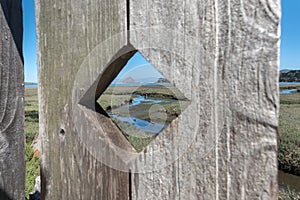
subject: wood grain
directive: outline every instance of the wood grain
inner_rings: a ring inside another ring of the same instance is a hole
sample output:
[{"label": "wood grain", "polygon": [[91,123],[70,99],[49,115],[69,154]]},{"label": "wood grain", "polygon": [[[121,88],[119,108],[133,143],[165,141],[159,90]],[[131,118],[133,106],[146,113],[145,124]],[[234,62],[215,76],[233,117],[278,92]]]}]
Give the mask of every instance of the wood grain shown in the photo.
[{"label": "wood grain", "polygon": [[[42,0],[36,2],[37,23],[39,46],[39,73],[40,131],[42,142],[42,195],[44,199],[277,199],[277,148],[276,137],[278,121],[278,87],[279,33],[280,9],[279,0],[231,0],[225,1],[202,0],[194,1],[126,0],[52,1]],[[191,101],[190,106],[175,120],[141,154],[134,154],[118,130],[109,119],[96,112],[93,96],[98,97],[109,82],[111,73],[115,76],[120,68],[112,63],[124,63],[128,52],[138,50]],[[117,62],[112,62],[119,57],[122,50],[126,56]],[[120,145],[127,153],[119,152],[115,145]],[[98,80],[105,80],[102,86]]]},{"label": "wood grain", "polygon": [[[108,199],[128,199],[129,191],[129,173],[119,171],[105,165],[91,153],[95,152],[113,157],[114,152],[109,145],[95,146],[92,152],[83,140],[87,138],[91,143],[95,139],[101,138],[109,144],[112,137],[122,144],[126,140],[113,135],[117,128],[111,124],[105,124],[109,119],[95,112],[95,108],[87,109],[85,105],[91,103],[94,107],[96,95],[85,95],[91,98],[82,100],[84,105],[80,104],[81,97],[73,97],[73,89],[80,91],[84,95],[94,85],[98,83],[94,81],[104,70],[109,62],[122,47],[127,45],[126,18],[126,2],[118,0],[94,0],[84,1],[56,0],[52,1],[42,0],[35,1],[38,37],[39,99],[40,132],[42,144],[41,161],[42,185],[42,199],[60,199],[64,200],[75,199]],[[80,67],[98,45],[107,42],[108,47],[101,50],[94,61],[89,60],[84,68]],[[90,119],[95,113],[99,117],[99,126],[103,128],[98,130],[96,138],[92,137],[91,133],[95,129]],[[93,62],[97,62],[97,72],[92,72]],[[78,82],[80,86],[76,86],[77,78],[83,80]],[[78,130],[82,130],[79,134]]]},{"label": "wood grain", "polygon": [[0,97],[0,199],[25,199],[25,146],[24,123],[24,102],[23,73],[22,36],[23,36],[21,0],[11,1],[5,0],[1,0],[0,15]]},{"label": "wood grain", "polygon": [[[136,165],[145,169],[144,163],[156,170],[143,173],[139,169],[132,177],[132,199],[277,199],[277,132],[279,104],[278,97],[278,81],[280,2],[276,0],[267,1],[263,0],[256,0],[252,1],[242,0],[215,1],[209,0],[188,1],[174,0],[168,1],[152,0],[130,0],[130,43],[141,52],[144,56],[191,100],[191,105],[148,147],[147,152],[137,160]],[[158,154],[154,149],[159,149],[162,153]]]}]

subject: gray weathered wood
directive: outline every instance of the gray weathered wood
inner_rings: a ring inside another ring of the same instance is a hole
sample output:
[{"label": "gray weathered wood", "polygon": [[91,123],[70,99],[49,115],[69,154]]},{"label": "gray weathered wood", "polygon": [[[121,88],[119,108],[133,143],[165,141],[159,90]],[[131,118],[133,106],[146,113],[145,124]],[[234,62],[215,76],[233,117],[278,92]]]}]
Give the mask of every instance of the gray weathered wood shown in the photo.
[{"label": "gray weathered wood", "polygon": [[[90,94],[90,87],[97,84],[95,80],[102,72],[118,51],[127,45],[126,16],[126,0],[95,0],[85,1],[77,0],[73,1],[61,0],[50,1],[46,0],[36,1],[36,11],[38,39],[39,91],[39,108],[40,124],[39,132],[42,140],[41,153],[42,199],[62,199],[66,200],[73,199],[128,199],[129,191],[129,174],[113,169],[99,161],[92,153],[96,153],[114,157],[115,151],[108,146],[101,145],[91,150],[83,140],[85,137],[91,141],[101,138],[109,144],[116,142],[131,148],[126,140],[119,134],[114,134],[118,130],[108,118],[94,112],[89,106],[94,104],[96,95]],[[107,43],[106,48],[102,48],[97,57],[97,72],[93,72],[93,62],[88,58],[92,51],[102,43]],[[91,121],[99,123],[102,128],[98,130],[97,138],[90,137],[94,128]],[[95,120],[85,116],[92,116],[97,115]],[[87,66],[83,68],[79,67],[85,64],[86,60]],[[124,65],[124,61],[116,61],[118,62]]]},{"label": "gray weathered wood", "polygon": [[23,32],[21,0],[16,0],[12,1],[8,0],[1,0],[0,15],[0,97],[0,199],[24,199],[25,194],[25,146],[24,123],[24,103],[23,99],[24,95],[23,80],[23,66],[22,43]]},{"label": "gray weathered wood", "polygon": [[[136,161],[137,173],[132,174],[132,199],[277,199],[277,193],[277,130],[279,105],[278,98],[279,29],[280,15],[280,0],[256,0],[252,1],[244,0],[230,0],[226,1],[208,0],[189,1],[175,0],[168,1],[154,0],[130,0],[130,43],[137,49],[191,100],[191,105],[148,147],[147,152]],[[158,169],[148,172],[148,168]],[[154,150],[160,149],[160,155]]]},{"label": "gray weathered wood", "polygon": [[[42,0],[36,2],[37,23],[39,46],[39,69],[40,131],[42,142],[42,196],[46,199],[275,199],[277,195],[277,182],[276,135],[278,119],[278,63],[280,6],[278,0],[230,0],[226,1],[208,0],[188,1],[178,0],[165,1],[155,0],[127,0],[53,1]],[[100,95],[107,85],[137,49],[191,100],[189,107],[175,120],[140,154],[135,153],[119,131],[93,102]]]}]

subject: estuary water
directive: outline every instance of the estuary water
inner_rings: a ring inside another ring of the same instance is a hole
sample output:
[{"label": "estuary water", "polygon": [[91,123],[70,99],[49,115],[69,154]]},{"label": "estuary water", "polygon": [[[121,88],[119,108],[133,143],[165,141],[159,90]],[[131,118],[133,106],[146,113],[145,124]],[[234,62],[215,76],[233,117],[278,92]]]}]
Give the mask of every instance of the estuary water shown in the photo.
[{"label": "estuary water", "polygon": [[281,187],[285,189],[289,188],[290,189],[294,190],[298,192],[300,192],[300,176],[298,176],[283,172],[284,171],[279,170],[278,173],[278,177],[279,187]]},{"label": "estuary water", "polygon": [[297,92],[297,89],[283,89],[285,90],[280,90],[280,94],[292,94]]},{"label": "estuary water", "polygon": [[279,85],[300,85],[300,82],[279,82]]},{"label": "estuary water", "polygon": [[133,117],[123,117],[116,115],[109,115],[112,117],[122,121],[128,123],[132,125],[134,125],[135,128],[142,130],[142,131],[151,133],[158,134],[165,128],[165,124],[155,123],[149,122],[145,120],[143,120]]},{"label": "estuary water", "polygon": [[143,96],[139,96],[135,98],[134,98],[132,103],[128,106],[131,106],[129,107],[136,106],[143,103],[147,104],[151,104],[166,103],[170,102],[169,100],[161,99],[147,99]]},{"label": "estuary water", "polygon": [[[136,117],[131,116],[127,117],[116,114],[109,113],[110,117],[115,118],[123,122],[125,122],[132,125],[136,128],[142,130],[142,131],[151,133],[158,134],[166,127],[166,125],[163,121],[163,123],[158,123],[150,122],[146,120],[140,119]],[[134,98],[133,99],[132,103],[128,105],[124,105],[124,106],[128,106],[128,110],[130,111],[130,109],[136,106],[142,106],[142,104],[149,104],[153,105],[163,103],[170,103],[176,100],[166,99],[148,99],[143,96],[138,96]]]},{"label": "estuary water", "polygon": [[38,87],[38,85],[26,85],[25,83],[25,89],[37,89]]},{"label": "estuary water", "polygon": [[[297,92],[297,89],[282,89],[284,90],[280,90],[280,94],[292,94]],[[300,82],[279,82],[279,85],[300,85]]]}]

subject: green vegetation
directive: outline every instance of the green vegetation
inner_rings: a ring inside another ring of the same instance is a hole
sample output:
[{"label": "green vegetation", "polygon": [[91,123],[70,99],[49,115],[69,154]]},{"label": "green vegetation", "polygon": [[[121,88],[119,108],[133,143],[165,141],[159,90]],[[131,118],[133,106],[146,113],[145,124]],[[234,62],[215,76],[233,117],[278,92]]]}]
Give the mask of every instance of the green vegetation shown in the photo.
[{"label": "green vegetation", "polygon": [[40,162],[38,157],[34,157],[34,153],[32,148],[31,148],[29,143],[27,143],[26,146],[26,171],[25,194],[28,198],[29,195],[33,190],[35,182],[35,178],[40,175]]},{"label": "green vegetation", "polygon": [[31,82],[25,82],[25,85],[39,85],[37,83]]},{"label": "green vegetation", "polygon": [[128,123],[122,121],[115,118],[112,118],[113,122],[117,125],[131,145],[132,145],[137,152],[141,152],[152,140],[154,140],[157,135],[158,134],[148,133],[135,128],[134,126]]},{"label": "green vegetation", "polygon": [[[172,98],[182,100],[187,100],[183,95],[176,87],[172,86],[130,86],[126,87],[122,86],[111,86],[106,89],[102,96],[105,95],[129,95],[127,96],[135,95],[139,95],[146,96],[146,95],[154,97],[159,97]],[[102,97],[98,98],[101,99]]]},{"label": "green vegetation", "polygon": [[300,70],[284,70],[280,72],[280,76],[279,81],[282,82],[299,82],[300,80]]},{"label": "green vegetation", "polygon": [[175,87],[173,86],[169,87],[171,86],[164,87],[166,86],[141,86],[136,90],[132,93],[136,95],[146,96],[149,98],[153,97],[157,99],[166,99],[183,100],[187,101],[186,97]]},{"label": "green vegetation", "polygon": [[38,132],[38,106],[37,89],[26,89],[25,92],[25,122],[26,144],[26,172],[25,189],[25,193],[28,198],[29,193],[33,191],[35,179],[40,173],[40,167],[39,158],[35,157],[34,154],[33,150],[31,147],[31,145],[35,137]]},{"label": "green vegetation", "polygon": [[298,91],[299,92],[300,92],[300,88],[299,84],[288,84],[284,85],[280,85],[280,90],[293,89],[297,89]]},{"label": "green vegetation", "polygon": [[[300,173],[300,109],[300,92],[297,93],[281,95],[280,100],[281,106],[280,110],[279,133],[279,148],[278,155],[279,167],[283,170],[295,174]],[[25,96],[25,118],[26,140],[26,197],[33,190],[35,177],[39,176],[40,171],[39,158],[34,157],[34,152],[30,146],[38,132],[38,108],[37,89],[26,89]],[[111,86],[99,100],[102,106],[104,101],[106,106],[110,105],[111,99],[111,94],[118,95],[120,96],[114,96],[113,104],[119,107],[128,103],[129,100],[137,95],[153,94],[152,88],[141,88],[132,96],[133,92],[138,88],[132,88],[126,89],[118,87],[112,88]],[[138,152],[142,151],[144,147],[148,145],[156,136],[156,134],[146,133],[140,130],[134,128],[134,126],[116,119],[113,119],[120,129],[130,131],[123,134]],[[175,114],[180,114],[180,108],[178,103],[171,104],[163,103],[162,105],[167,112],[169,112],[170,121],[174,118]],[[285,189],[279,191],[279,199],[300,199],[300,194],[291,190],[283,190]],[[148,115],[141,116],[142,110],[146,110],[147,106],[143,105],[142,107],[136,109],[132,114],[146,120],[150,120]],[[282,85],[279,89],[297,89],[300,91],[300,85]],[[188,105],[189,101],[178,101],[185,107]],[[161,93],[168,92],[166,89],[158,88]],[[134,134],[139,135],[136,138]],[[164,98],[161,95],[160,98]]]},{"label": "green vegetation", "polygon": [[[188,106],[189,102],[184,96],[176,87],[154,86],[141,86],[137,87],[133,86],[128,87],[120,86],[115,87],[108,87],[102,96],[98,100],[99,104],[111,115],[123,117],[127,118],[132,117],[152,123],[169,125],[173,120],[180,115],[182,110]],[[138,152],[142,151],[156,136],[156,134],[140,130],[134,127],[134,125],[115,118],[112,119],[122,132],[127,139],[136,150]],[[142,96],[145,97],[146,101],[159,101],[155,103],[141,103],[132,107],[128,107],[131,102],[138,96]]]},{"label": "green vegetation", "polygon": [[300,175],[300,116],[300,93],[294,93],[292,94],[282,94],[280,97],[280,104],[279,130],[279,145],[278,154],[279,168],[283,170],[296,175]]},{"label": "green vegetation", "polygon": [[278,198],[280,200],[296,200],[300,199],[300,193],[293,190],[287,189],[279,189],[279,193]]},{"label": "green vegetation", "polygon": [[120,107],[126,104],[130,101],[132,100],[131,95],[123,95],[115,94],[114,93],[113,98],[111,94],[106,94],[106,93],[102,95],[101,96],[98,101],[105,110],[109,110],[109,108],[115,109],[114,108]]}]

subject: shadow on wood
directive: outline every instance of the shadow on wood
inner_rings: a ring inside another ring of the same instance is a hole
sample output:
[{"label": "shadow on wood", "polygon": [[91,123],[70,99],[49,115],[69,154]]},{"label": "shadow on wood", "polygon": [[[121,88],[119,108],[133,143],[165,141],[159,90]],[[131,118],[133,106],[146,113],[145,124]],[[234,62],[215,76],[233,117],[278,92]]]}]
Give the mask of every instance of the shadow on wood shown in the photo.
[{"label": "shadow on wood", "polygon": [[[12,36],[20,56],[22,59],[23,60],[22,48],[22,44],[23,26],[19,22],[23,20],[22,9],[18,9],[22,7],[22,1],[20,0],[8,1],[10,0],[0,0],[1,6],[8,25],[11,31]],[[19,10],[19,12],[14,12],[17,10]]]},{"label": "shadow on wood", "polygon": [[0,75],[0,137],[0,199],[24,199],[25,193],[25,145],[24,122],[24,88],[23,86],[24,80],[23,59],[22,50],[23,24],[22,19],[22,0],[16,0],[12,1],[8,0],[0,0],[1,7],[0,8]]},{"label": "shadow on wood", "polygon": [[3,200],[13,200],[7,195],[9,194],[6,194],[1,188],[0,190],[0,199]]}]

